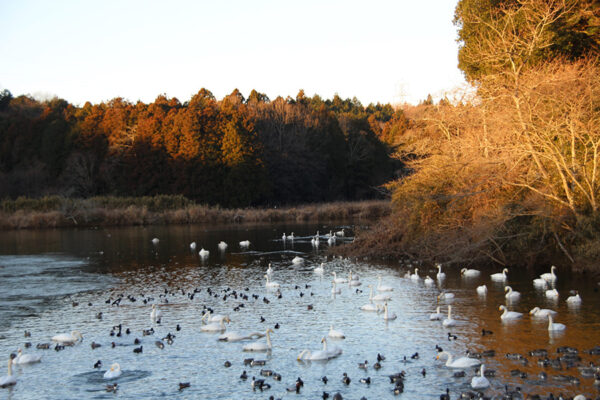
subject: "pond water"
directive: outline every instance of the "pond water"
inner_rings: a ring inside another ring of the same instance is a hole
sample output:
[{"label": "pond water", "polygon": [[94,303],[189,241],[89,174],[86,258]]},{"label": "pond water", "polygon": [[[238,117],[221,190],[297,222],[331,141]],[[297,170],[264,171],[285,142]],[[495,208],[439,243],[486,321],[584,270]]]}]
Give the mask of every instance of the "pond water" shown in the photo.
[{"label": "pond water", "polygon": [[[501,322],[498,306],[506,303],[503,283],[493,283],[486,268],[478,278],[465,279],[458,270],[445,270],[446,279],[428,287],[422,282],[425,274],[437,279],[434,266],[420,266],[418,281],[405,277],[408,264],[335,259],[326,255],[327,239],[323,236],[317,249],[309,239],[317,232],[338,231],[343,225],[294,225],[205,227],[182,226],[0,232],[0,359],[4,376],[7,357],[21,348],[27,353],[43,355],[40,363],[13,367],[18,383],[10,389],[0,389],[0,398],[22,399],[113,398],[179,398],[250,399],[285,398],[314,399],[340,392],[344,399],[396,398],[388,376],[405,370],[404,393],[397,398],[436,399],[448,388],[453,399],[470,389],[471,378],[477,374],[473,368],[466,369],[466,377],[454,377],[458,370],[445,367],[445,361],[436,360],[438,346],[456,356],[495,349],[495,356],[481,358],[487,368],[497,371],[484,395],[494,398],[520,387],[523,394],[584,394],[591,399],[599,395],[594,377],[583,376],[577,366],[598,365],[600,357],[586,352],[600,343],[600,305],[597,280],[584,275],[571,276],[559,269],[556,287],[561,295],[556,302],[534,287],[531,280],[549,269],[547,265],[534,272],[509,268],[508,283],[523,295],[508,307],[525,315],[514,323]],[[218,333],[201,332],[201,315],[207,307],[232,319],[226,330],[244,333],[273,329],[271,353],[248,353],[241,350],[249,342],[218,342]],[[369,303],[369,283],[376,287],[378,276],[393,289],[388,307],[399,318],[385,322],[382,313],[360,311],[361,306]],[[345,339],[328,339],[328,347],[339,346],[343,354],[326,362],[296,361],[302,349],[318,350],[331,325],[345,333]],[[580,362],[544,367],[528,351],[547,348],[549,360],[556,360],[560,346],[577,347]],[[83,342],[60,351],[37,349],[36,344],[51,343],[51,336],[77,329],[83,334]],[[548,334],[547,320],[532,317],[527,313],[535,306],[557,310],[555,321],[567,325],[564,333]],[[350,270],[360,278],[361,286],[338,285],[342,293],[332,296],[332,272],[346,278]],[[438,304],[444,314],[449,304],[458,325],[444,329],[440,321],[429,321]],[[103,373],[116,361],[125,372],[114,381],[104,381]],[[273,269],[272,280],[280,283],[280,299],[275,289],[266,289],[264,275],[270,262]],[[570,308],[565,301],[572,289],[578,289],[584,303]],[[253,391],[250,382],[253,376],[270,384],[271,389]],[[151,304],[160,304],[161,324],[151,321]],[[299,394],[286,391],[300,376],[304,383]],[[162,350],[154,343],[170,333],[176,336],[171,345],[165,340]],[[281,381],[259,375],[264,368],[282,375]],[[246,358],[266,360],[266,366],[243,365]],[[441,289],[455,295],[453,300],[436,300]],[[386,356],[381,369],[373,369],[378,353]],[[296,240],[283,242],[281,233],[294,231]],[[106,392],[106,383],[118,383],[117,394]],[[475,287],[487,284],[487,296],[478,296]],[[112,327],[121,324],[122,336],[110,336]],[[217,245],[221,240],[230,244],[225,252],[219,252]],[[211,252],[204,261],[197,254],[201,247]],[[520,353],[527,361],[505,357],[507,353]],[[325,271],[323,277],[312,271],[323,262]],[[344,371],[352,379],[348,386],[341,381]],[[247,250],[238,245],[243,239],[252,242]],[[306,260],[301,265],[291,263],[297,255]],[[357,365],[368,359],[367,371]],[[179,382],[191,384],[180,392]],[[194,252],[189,249],[193,240],[198,246]],[[239,379],[245,369],[249,380]],[[547,379],[539,378],[540,371],[547,373]],[[370,376],[370,385],[359,381]],[[155,334],[142,335],[150,327]],[[353,227],[346,227],[347,240]],[[102,346],[92,350],[92,341]],[[99,359],[103,366],[93,368]],[[482,328],[493,333],[482,335]]]}]

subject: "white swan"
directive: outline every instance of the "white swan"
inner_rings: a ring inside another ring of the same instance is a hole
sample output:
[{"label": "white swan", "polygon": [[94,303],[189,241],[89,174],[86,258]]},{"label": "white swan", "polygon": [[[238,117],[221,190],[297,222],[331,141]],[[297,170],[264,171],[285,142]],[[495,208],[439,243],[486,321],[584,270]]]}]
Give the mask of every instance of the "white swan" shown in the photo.
[{"label": "white swan", "polygon": [[373,312],[377,312],[379,311],[377,306],[373,302],[373,290],[372,285],[367,285],[370,289],[369,303],[360,307],[360,310],[365,311]]},{"label": "white swan", "polygon": [[503,314],[500,316],[501,320],[512,320],[520,318],[524,315],[523,314],[518,312],[510,311],[509,312],[505,305],[500,305],[499,308],[500,311],[503,311]]},{"label": "white swan", "polygon": [[473,358],[465,357],[458,358],[457,360],[453,360],[453,355],[446,351],[441,351],[435,359],[441,359],[442,355],[447,355],[448,357],[447,361],[445,365],[451,368],[468,368],[480,365],[482,363],[478,360]]},{"label": "white swan", "polygon": [[17,357],[16,357],[12,360],[13,364],[27,364],[36,363],[41,361],[42,355],[27,354],[23,354],[21,349],[19,348],[17,353],[18,353]]},{"label": "white swan", "polygon": [[485,371],[485,366],[482,364],[480,368],[480,375],[478,376],[473,377],[471,381],[471,387],[474,389],[484,389],[490,386],[490,382],[488,380],[484,375]]},{"label": "white swan", "polygon": [[314,247],[318,247],[319,245],[319,231],[317,231],[316,235],[311,239],[311,243]]},{"label": "white swan", "polygon": [[219,341],[231,342],[235,342],[252,339],[257,339],[266,335],[262,333],[256,332],[244,335],[237,332],[225,332],[218,337]]},{"label": "white swan", "polygon": [[486,285],[484,284],[485,285],[478,286],[476,289],[477,294],[482,296],[486,295],[488,290]]},{"label": "white swan", "polygon": [[119,364],[117,363],[113,363],[110,368],[110,369],[105,372],[103,377],[105,378],[103,379],[115,379],[121,376],[122,375],[122,371]]},{"label": "white swan", "polygon": [[199,256],[202,258],[208,258],[210,252],[209,251],[204,249],[203,247],[199,252]]},{"label": "white swan", "polygon": [[226,242],[222,241],[220,241],[218,245],[219,250],[221,251],[225,251],[227,249],[228,245]]},{"label": "white swan", "polygon": [[196,248],[196,242],[191,242],[190,244],[190,248],[191,250],[195,250]]},{"label": "white swan", "polygon": [[352,271],[350,271],[349,274],[348,283],[349,281],[349,286],[355,287],[357,286],[361,286],[362,284],[363,283],[359,281],[357,276],[353,276]]},{"label": "white swan", "polygon": [[394,320],[398,317],[397,316],[394,312],[389,313],[388,311],[388,307],[387,303],[388,302],[384,303],[384,314],[383,319],[386,320]]},{"label": "white swan", "polygon": [[264,277],[266,278],[266,282],[265,286],[268,288],[276,288],[280,287],[280,284],[278,282],[272,281],[270,279],[269,275],[265,274]]},{"label": "white swan", "polygon": [[208,323],[218,323],[222,320],[229,317],[228,315],[218,314],[214,314],[210,311],[208,311],[202,316],[201,321],[205,320],[207,324]]},{"label": "white swan", "polygon": [[292,259],[292,263],[295,265],[299,265],[304,263],[304,259],[301,257],[297,256]]},{"label": "white swan", "polygon": [[552,299],[557,299],[559,298],[559,294],[557,290],[556,289],[552,289],[550,290],[546,290],[545,293],[546,297]]},{"label": "white swan", "polygon": [[414,273],[410,275],[410,278],[413,280],[420,280],[420,276],[418,274],[418,268],[415,268]]},{"label": "white swan", "polygon": [[65,334],[65,333],[53,336],[51,339],[52,341],[57,342],[64,345],[73,345],[79,341],[83,341],[83,337],[82,335],[79,331],[75,330],[69,334]]},{"label": "white swan", "polygon": [[451,300],[455,298],[455,297],[454,293],[452,293],[443,291],[437,296],[437,300]]},{"label": "white swan", "polygon": [[380,275],[378,277],[378,285],[376,288],[377,291],[382,292],[392,291],[394,290],[393,287],[386,285],[382,285],[382,279]]},{"label": "white swan", "polygon": [[319,267],[314,268],[314,273],[319,274],[323,274],[324,272],[324,263],[321,263]]},{"label": "white swan", "polygon": [[335,270],[332,274],[334,277],[333,281],[338,284],[348,283],[348,280],[344,278],[337,278],[337,276]]},{"label": "white swan", "polygon": [[443,316],[440,311],[440,306],[438,306],[435,313],[430,314],[429,319],[432,320],[441,320]]},{"label": "white swan", "polygon": [[330,236],[328,238],[327,242],[329,246],[332,246],[336,244],[336,237],[332,235],[332,233],[330,230]]},{"label": "white swan", "polygon": [[15,385],[17,382],[16,378],[12,375],[12,360],[13,359],[9,358],[8,363],[8,370],[7,375],[0,377],[0,388],[4,388]]},{"label": "white swan", "polygon": [[152,242],[154,245],[158,245],[160,241],[158,238],[154,238],[153,237]]},{"label": "white swan", "polygon": [[555,265],[551,266],[551,270],[550,273],[545,273],[541,275],[540,274],[540,278],[546,281],[546,282],[553,283],[557,280],[557,277],[554,272],[556,269]]},{"label": "white swan", "polygon": [[243,351],[252,352],[266,352],[272,350],[272,344],[270,336],[270,333],[275,333],[271,328],[267,329],[265,334],[266,338],[266,342],[260,341],[254,342],[243,346]]},{"label": "white swan", "polygon": [[333,329],[335,328],[331,324],[328,334],[329,337],[339,339],[345,339],[345,336],[342,331]]},{"label": "white swan", "polygon": [[334,347],[329,349],[327,347],[327,342],[324,336],[321,341],[323,344],[323,349],[312,353],[308,350],[303,350],[296,359],[299,361],[307,360],[310,361],[319,361],[326,360],[337,357],[342,354],[342,350],[338,347]]},{"label": "white swan", "polygon": [[480,271],[475,269],[470,269],[465,268],[461,269],[461,276],[469,278],[472,277],[476,277],[480,275]]},{"label": "white swan", "polygon": [[535,317],[541,317],[545,318],[549,315],[556,315],[557,313],[556,311],[549,309],[540,309],[539,307],[535,307],[528,313],[531,315]]},{"label": "white swan", "polygon": [[226,317],[217,322],[213,322],[209,324],[200,326],[200,330],[204,332],[218,332],[225,331],[226,329],[225,322],[230,323],[230,318]]},{"label": "white swan", "polygon": [[282,240],[284,243],[287,239],[286,235],[284,232],[282,236]]},{"label": "white swan", "polygon": [[541,278],[535,278],[534,280],[533,278],[533,283],[534,287],[541,289],[546,289],[548,285],[547,284],[546,280],[545,280]]},{"label": "white swan", "polygon": [[268,269],[266,270],[266,274],[270,276],[271,276],[273,271],[271,263],[268,264]]},{"label": "white swan", "polygon": [[566,329],[566,327],[564,324],[560,323],[554,323],[552,317],[552,315],[548,315],[548,331],[561,331]]},{"label": "white swan", "polygon": [[162,316],[162,312],[158,309],[156,304],[154,304],[152,305],[151,318],[152,322],[156,323],[157,321],[160,322]]},{"label": "white swan", "polygon": [[241,241],[239,242],[239,246],[242,248],[248,248],[250,245],[251,244],[249,240],[244,240],[246,241]]},{"label": "white swan", "polygon": [[566,300],[566,302],[570,305],[578,305],[582,303],[582,300],[577,291],[576,294],[568,297]]},{"label": "white swan", "polygon": [[446,274],[443,272],[442,271],[442,265],[438,263],[436,266],[438,270],[438,272],[436,276],[438,280],[444,280],[446,278]]},{"label": "white swan", "polygon": [[501,273],[495,273],[490,275],[491,280],[494,281],[498,281],[503,282],[507,280],[508,276],[507,277],[508,269],[506,268],[505,267]]},{"label": "white swan", "polygon": [[448,327],[455,326],[456,324],[456,320],[453,319],[451,313],[451,305],[448,305],[448,313],[447,318],[443,320],[442,324],[444,327]]},{"label": "white swan", "polygon": [[521,295],[518,291],[513,291],[513,289],[509,286],[505,286],[505,290],[506,294],[505,293],[505,298],[510,301],[514,301],[519,299]]},{"label": "white swan", "polygon": [[341,237],[345,237],[345,229],[343,228],[342,227],[341,231],[338,231],[334,234],[337,236]]},{"label": "white swan", "polygon": [[336,280],[332,281],[332,286],[331,293],[335,295],[337,294],[341,294],[341,289],[336,287],[338,286],[337,285],[335,281]]}]

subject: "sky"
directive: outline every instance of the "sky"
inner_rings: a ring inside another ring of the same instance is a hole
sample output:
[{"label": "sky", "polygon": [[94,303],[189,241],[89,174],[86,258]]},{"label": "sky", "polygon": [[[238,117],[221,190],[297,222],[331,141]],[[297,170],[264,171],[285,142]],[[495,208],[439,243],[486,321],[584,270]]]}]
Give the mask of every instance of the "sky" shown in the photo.
[{"label": "sky", "polygon": [[209,89],[219,100],[237,88],[246,98],[253,88],[274,100],[278,96],[295,96],[301,88],[309,96],[316,94],[330,99],[336,93],[343,98],[357,97],[362,103],[417,103],[429,94],[438,97],[445,91],[464,85],[464,79],[457,67],[457,31],[452,22],[456,0],[298,0],[161,0],[108,0],[94,1],[0,0],[0,89],[9,89],[15,97],[25,93],[41,99],[57,96],[75,104],[96,103],[118,97],[133,101],[152,102],[160,93],[186,102],[202,88]]}]

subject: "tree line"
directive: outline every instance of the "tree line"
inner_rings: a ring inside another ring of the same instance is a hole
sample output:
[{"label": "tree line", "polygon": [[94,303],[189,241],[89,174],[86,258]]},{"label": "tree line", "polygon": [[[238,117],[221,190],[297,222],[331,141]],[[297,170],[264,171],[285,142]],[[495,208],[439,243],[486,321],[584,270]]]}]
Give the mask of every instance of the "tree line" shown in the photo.
[{"label": "tree line", "polygon": [[253,90],[246,99],[238,90],[218,101],[210,91],[203,88],[186,103],[160,94],[152,103],[134,103],[118,98],[98,104],[86,103],[80,107],[58,98],[42,102],[29,96],[14,97],[7,89],[0,93],[0,198],[33,197],[48,195],[83,198],[102,195],[125,196],[182,195],[199,203],[232,207],[272,205],[379,198],[383,192],[381,185],[399,174],[403,166],[402,162],[392,157],[392,137],[407,128],[409,122],[402,111],[387,104],[371,104],[365,107],[356,99],[308,97],[301,90],[296,97],[279,97],[272,101],[266,95]]}]

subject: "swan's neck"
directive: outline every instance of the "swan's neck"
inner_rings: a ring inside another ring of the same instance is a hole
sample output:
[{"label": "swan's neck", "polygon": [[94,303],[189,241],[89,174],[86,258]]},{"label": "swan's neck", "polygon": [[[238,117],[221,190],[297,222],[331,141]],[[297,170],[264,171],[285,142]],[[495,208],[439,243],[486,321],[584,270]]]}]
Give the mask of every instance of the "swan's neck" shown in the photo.
[{"label": "swan's neck", "polygon": [[370,295],[369,299],[372,304],[373,298],[373,289],[374,288],[370,287]]},{"label": "swan's neck", "polygon": [[269,349],[270,347],[271,349],[272,345],[270,338],[270,332],[271,331],[267,330],[266,335],[266,342]]},{"label": "swan's neck", "polygon": [[441,266],[437,266],[438,269],[438,273],[441,273]]},{"label": "swan's neck", "polygon": [[552,327],[553,323],[552,317],[549,313],[548,315],[549,327]]},{"label": "swan's neck", "polygon": [[448,306],[448,318],[450,321],[451,317],[451,306]]},{"label": "swan's neck", "polygon": [[503,307],[503,312],[502,316],[504,316],[508,313],[508,309],[505,307]]},{"label": "swan's neck", "polygon": [[387,319],[388,317],[388,308],[386,303],[384,306],[384,319]]},{"label": "swan's neck", "polygon": [[480,375],[483,379],[484,375],[485,368],[484,364],[482,364],[480,370]]},{"label": "swan's neck", "polygon": [[226,328],[225,325],[224,318],[221,318],[220,323],[220,327],[221,329],[225,329]]},{"label": "swan's neck", "polygon": [[438,314],[440,314],[440,306],[438,306],[436,312]]},{"label": "swan's neck", "polygon": [[451,365],[453,361],[453,357],[452,354],[444,351],[443,354],[446,354],[448,357],[446,364],[447,366]]},{"label": "swan's neck", "polygon": [[324,352],[327,351],[327,341],[325,340],[323,340],[323,350]]}]

